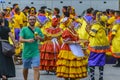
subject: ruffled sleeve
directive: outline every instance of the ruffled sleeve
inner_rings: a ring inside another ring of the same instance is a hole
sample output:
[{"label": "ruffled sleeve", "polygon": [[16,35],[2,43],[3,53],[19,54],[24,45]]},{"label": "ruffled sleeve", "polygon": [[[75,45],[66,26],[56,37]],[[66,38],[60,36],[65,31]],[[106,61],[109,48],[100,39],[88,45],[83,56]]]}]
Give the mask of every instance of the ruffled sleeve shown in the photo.
[{"label": "ruffled sleeve", "polygon": [[62,37],[64,41],[65,39],[67,42],[70,38],[70,34],[68,30],[66,30],[62,33]]},{"label": "ruffled sleeve", "polygon": [[47,36],[56,37],[60,36],[62,32],[62,29],[60,28],[55,28],[55,29],[51,27],[52,28],[46,28],[45,32]]}]

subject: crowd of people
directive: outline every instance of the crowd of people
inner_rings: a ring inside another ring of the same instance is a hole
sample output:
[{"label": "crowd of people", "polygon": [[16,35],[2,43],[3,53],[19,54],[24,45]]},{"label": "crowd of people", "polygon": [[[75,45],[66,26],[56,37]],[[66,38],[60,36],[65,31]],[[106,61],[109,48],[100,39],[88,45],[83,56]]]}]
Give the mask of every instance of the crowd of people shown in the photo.
[{"label": "crowd of people", "polygon": [[[113,66],[116,67],[120,67],[120,51],[119,47],[120,43],[119,41],[120,35],[119,37],[120,29],[119,31],[120,21],[120,11],[118,11],[111,9],[106,9],[106,11],[103,11],[95,10],[92,8],[88,8],[85,12],[85,13],[81,15],[77,15],[75,11],[75,8],[71,6],[63,6],[62,10],[61,11],[62,15],[60,15],[60,9],[58,8],[51,9],[46,7],[47,6],[42,6],[39,11],[36,11],[36,8],[27,6],[22,10],[20,10],[19,5],[20,4],[14,4],[12,8],[8,7],[2,11],[0,13],[0,38],[3,39],[7,40],[16,47],[16,52],[14,56],[15,57],[8,57],[4,55],[3,55],[2,51],[1,42],[0,43],[0,76],[2,80],[6,80],[11,77],[15,77],[15,65],[13,64],[23,64],[23,74],[24,80],[27,80],[28,76],[29,68],[33,67],[34,73],[34,80],[38,80],[40,79],[40,75],[39,71],[44,70],[49,74],[49,72],[51,72],[55,73],[57,77],[63,78],[66,80],[79,80],[88,76],[90,76],[90,80],[95,80],[95,66],[99,67],[99,80],[103,80],[104,65],[106,64],[106,57],[107,53],[117,59],[116,65]],[[22,58],[22,61],[19,61],[18,58]]]}]

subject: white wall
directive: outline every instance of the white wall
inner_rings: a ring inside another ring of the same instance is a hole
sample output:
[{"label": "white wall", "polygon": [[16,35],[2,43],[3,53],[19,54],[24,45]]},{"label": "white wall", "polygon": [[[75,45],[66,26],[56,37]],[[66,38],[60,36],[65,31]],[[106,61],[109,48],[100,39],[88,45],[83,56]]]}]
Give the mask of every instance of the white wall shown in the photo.
[{"label": "white wall", "polygon": [[[67,6],[71,5],[75,7],[77,14],[81,14],[83,11],[84,10],[90,7],[94,7],[92,8],[100,10],[105,10],[109,8],[110,9],[120,10],[119,9],[119,0],[5,0],[4,7],[4,8],[8,6],[12,7],[12,6],[14,3],[18,3],[22,10],[25,6],[34,6],[38,9],[36,10],[39,10],[41,6],[46,6],[50,8],[52,8],[57,7],[61,9],[63,5],[64,7],[65,5]],[[30,3],[33,2],[33,4]]]}]

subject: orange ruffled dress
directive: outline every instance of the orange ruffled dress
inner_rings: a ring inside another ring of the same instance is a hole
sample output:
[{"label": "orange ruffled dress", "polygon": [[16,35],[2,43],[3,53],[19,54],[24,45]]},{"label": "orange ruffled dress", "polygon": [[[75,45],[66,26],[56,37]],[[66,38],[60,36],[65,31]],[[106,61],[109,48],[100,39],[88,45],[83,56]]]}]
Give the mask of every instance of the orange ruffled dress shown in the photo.
[{"label": "orange ruffled dress", "polygon": [[56,69],[56,62],[58,54],[60,50],[60,37],[62,33],[62,28],[61,30],[58,26],[57,28],[49,27],[51,28],[47,28],[45,31],[46,40],[45,41],[43,44],[40,49],[40,54],[41,52],[40,57],[40,70],[53,71],[57,70]]},{"label": "orange ruffled dress", "polygon": [[[87,70],[86,65],[87,65],[86,61],[86,57],[82,56],[84,57],[79,57],[74,55],[70,49],[69,45],[64,43],[63,44],[61,47],[60,54],[59,52],[57,63],[56,62],[57,66],[56,74],[57,72],[57,77],[66,78],[71,78],[76,79],[85,78],[87,75]],[[62,34],[62,38],[65,40],[70,39],[72,41],[76,41],[78,40],[78,36],[75,35],[71,33],[69,29],[66,29]]]}]

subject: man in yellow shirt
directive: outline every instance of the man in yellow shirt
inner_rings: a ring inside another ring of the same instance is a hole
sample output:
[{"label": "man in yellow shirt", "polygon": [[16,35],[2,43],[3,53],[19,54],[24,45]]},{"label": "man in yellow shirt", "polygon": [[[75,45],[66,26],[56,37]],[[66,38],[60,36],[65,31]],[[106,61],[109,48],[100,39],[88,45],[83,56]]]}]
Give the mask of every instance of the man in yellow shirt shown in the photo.
[{"label": "man in yellow shirt", "polygon": [[15,9],[15,14],[13,18],[13,23],[14,21],[13,25],[15,33],[15,39],[18,40],[19,40],[19,34],[20,30],[23,26],[23,19],[20,14],[21,14],[20,11],[20,9],[18,8]]},{"label": "man in yellow shirt", "polygon": [[[15,13],[12,19],[13,19],[13,25],[15,38],[18,42],[19,40],[19,36],[20,30],[23,26],[23,16],[24,16],[22,12],[21,13],[19,8],[16,8],[15,11]],[[14,57],[15,63],[16,64],[21,64],[21,60],[20,55],[21,51],[21,47],[20,44],[16,50],[16,53]]]},{"label": "man in yellow shirt", "polygon": [[29,13],[30,7],[28,6],[26,6],[21,13],[23,13],[23,26],[27,26],[27,22],[28,18],[27,20]]}]

